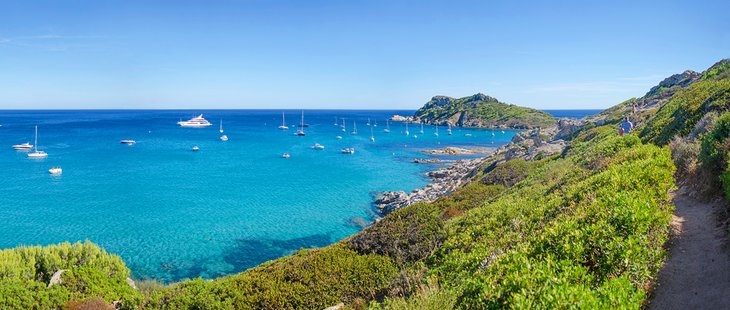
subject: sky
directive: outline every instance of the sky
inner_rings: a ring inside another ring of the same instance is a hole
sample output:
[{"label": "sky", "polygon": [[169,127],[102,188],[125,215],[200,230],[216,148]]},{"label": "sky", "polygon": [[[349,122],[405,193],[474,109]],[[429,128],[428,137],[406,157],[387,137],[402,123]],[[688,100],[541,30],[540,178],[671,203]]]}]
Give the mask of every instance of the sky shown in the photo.
[{"label": "sky", "polygon": [[730,57],[730,1],[400,1],[396,0],[342,1],[202,1],[128,1],[0,0],[0,109],[240,109],[261,108],[346,109],[417,109],[435,95],[462,97],[481,92],[505,102],[542,109],[593,109],[609,107],[632,97],[639,97],[667,76],[689,69],[702,71],[721,59]]}]

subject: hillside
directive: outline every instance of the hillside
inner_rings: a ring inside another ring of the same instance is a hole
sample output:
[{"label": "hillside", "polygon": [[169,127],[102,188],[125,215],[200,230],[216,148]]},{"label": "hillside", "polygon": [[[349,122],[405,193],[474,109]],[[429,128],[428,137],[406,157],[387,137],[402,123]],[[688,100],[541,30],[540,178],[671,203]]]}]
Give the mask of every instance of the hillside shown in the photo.
[{"label": "hillside", "polygon": [[441,96],[435,96],[414,114],[415,121],[443,125],[449,123],[455,126],[529,129],[554,125],[555,118],[543,111],[514,105],[501,102],[492,97],[480,93],[470,96],[456,99],[451,97]]},{"label": "hillside", "polygon": [[[344,302],[344,307],[358,309],[544,308],[640,308],[645,306],[667,254],[665,247],[674,207],[670,194],[679,185],[703,186],[700,190],[730,193],[730,175],[727,162],[730,140],[730,61],[722,61],[698,75],[667,81],[640,98],[631,99],[579,123],[563,123],[524,133],[476,166],[471,181],[451,194],[428,203],[417,203],[397,209],[358,234],[325,248],[303,249],[293,255],[270,261],[247,271],[209,281],[194,279],[168,285],[143,283],[134,291],[124,282],[129,272],[118,257],[105,253],[91,244],[8,249],[0,252],[0,309],[57,308],[98,298],[122,308],[169,309],[321,309]],[[627,116],[639,126],[631,134],[619,136],[615,126]],[[46,287],[52,273],[64,268],[59,285]],[[561,146],[558,152],[533,152],[546,144]],[[477,102],[496,101],[480,94]]]}]

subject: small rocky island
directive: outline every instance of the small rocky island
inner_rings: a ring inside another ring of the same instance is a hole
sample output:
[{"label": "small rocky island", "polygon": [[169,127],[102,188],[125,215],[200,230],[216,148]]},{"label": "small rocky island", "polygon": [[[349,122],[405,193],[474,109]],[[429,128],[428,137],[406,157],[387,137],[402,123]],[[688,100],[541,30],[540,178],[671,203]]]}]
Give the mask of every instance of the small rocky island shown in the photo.
[{"label": "small rocky island", "polygon": [[455,98],[444,96],[435,96],[421,108],[417,110],[413,116],[405,117],[397,115],[392,118],[393,121],[407,121],[445,126],[449,124],[453,126],[480,128],[498,128],[531,129],[548,127],[555,124],[556,118],[544,111],[501,102],[495,98],[479,93],[471,96],[460,98]]}]

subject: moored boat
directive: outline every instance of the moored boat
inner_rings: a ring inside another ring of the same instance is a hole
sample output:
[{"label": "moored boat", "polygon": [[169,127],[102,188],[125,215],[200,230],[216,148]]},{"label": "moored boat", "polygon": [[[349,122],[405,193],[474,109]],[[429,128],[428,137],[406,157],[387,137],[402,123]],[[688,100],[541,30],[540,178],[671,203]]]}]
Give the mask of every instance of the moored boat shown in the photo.
[{"label": "moored boat", "polygon": [[198,115],[200,116],[194,117],[186,121],[179,121],[177,124],[182,127],[195,128],[201,128],[211,126],[212,124],[204,118],[202,114]]}]

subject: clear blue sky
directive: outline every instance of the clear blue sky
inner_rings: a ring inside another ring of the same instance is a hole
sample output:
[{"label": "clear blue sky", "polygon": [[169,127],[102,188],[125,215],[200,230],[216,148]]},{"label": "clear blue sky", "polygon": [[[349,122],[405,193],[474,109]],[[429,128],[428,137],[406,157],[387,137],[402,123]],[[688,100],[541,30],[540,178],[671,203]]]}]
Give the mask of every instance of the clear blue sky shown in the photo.
[{"label": "clear blue sky", "polygon": [[603,108],[644,93],[663,78],[686,69],[703,70],[720,59],[730,57],[730,1],[333,1],[21,1],[0,1],[0,109],[41,108],[418,108],[433,95],[465,96],[482,92],[506,102],[539,108]]}]

